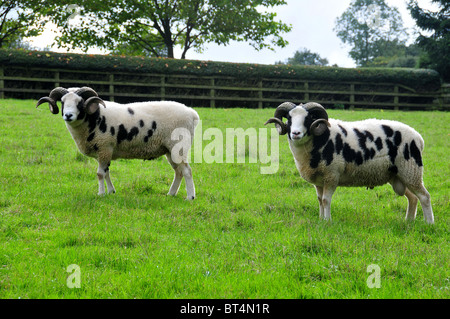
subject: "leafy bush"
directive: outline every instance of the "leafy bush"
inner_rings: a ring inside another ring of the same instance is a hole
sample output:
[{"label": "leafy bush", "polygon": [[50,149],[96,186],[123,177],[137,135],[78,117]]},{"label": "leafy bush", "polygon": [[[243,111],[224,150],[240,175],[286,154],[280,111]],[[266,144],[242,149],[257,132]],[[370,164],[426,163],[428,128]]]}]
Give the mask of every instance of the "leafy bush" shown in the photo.
[{"label": "leafy bush", "polygon": [[288,79],[335,82],[337,84],[344,82],[389,83],[403,84],[419,91],[435,91],[439,89],[441,84],[439,75],[436,71],[427,69],[411,69],[407,68],[399,69],[375,68],[350,68],[282,65],[267,65],[244,63],[232,63],[192,60],[183,60],[163,58],[128,57],[122,56],[61,53],[34,51],[0,49],[0,65],[13,65],[31,67],[56,68],[78,70],[91,70],[95,71],[170,74],[198,76],[228,76],[243,79],[279,78]]}]

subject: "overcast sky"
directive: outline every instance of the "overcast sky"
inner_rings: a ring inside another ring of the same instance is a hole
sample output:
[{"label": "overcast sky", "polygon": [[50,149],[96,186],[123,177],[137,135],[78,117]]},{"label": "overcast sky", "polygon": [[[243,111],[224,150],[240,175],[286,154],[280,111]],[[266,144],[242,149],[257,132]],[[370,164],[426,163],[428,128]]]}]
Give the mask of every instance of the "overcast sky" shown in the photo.
[{"label": "overcast sky", "polygon": [[[328,59],[331,65],[336,64],[342,67],[355,67],[354,61],[348,57],[349,48],[344,46],[333,30],[336,19],[350,6],[351,0],[286,0],[287,4],[276,9],[277,19],[292,26],[292,31],[283,37],[290,43],[286,48],[275,48],[275,52],[268,50],[257,51],[247,43],[232,43],[227,46],[220,46],[213,44],[208,44],[203,53],[197,53],[192,49],[187,52],[187,59],[268,64],[273,64],[278,61],[284,61],[288,58],[293,56],[294,52],[302,48],[306,48]],[[407,0],[386,0],[389,5],[398,8],[403,18],[404,26],[408,28],[411,34],[415,24],[406,7]],[[54,35],[49,28],[45,34],[33,41],[36,46],[45,47],[53,42]],[[419,5],[423,8],[432,9],[436,7],[428,0],[419,0]],[[175,58],[181,57],[181,48],[175,51]],[[98,53],[93,49],[90,53]],[[412,36],[410,42],[416,37]]]}]

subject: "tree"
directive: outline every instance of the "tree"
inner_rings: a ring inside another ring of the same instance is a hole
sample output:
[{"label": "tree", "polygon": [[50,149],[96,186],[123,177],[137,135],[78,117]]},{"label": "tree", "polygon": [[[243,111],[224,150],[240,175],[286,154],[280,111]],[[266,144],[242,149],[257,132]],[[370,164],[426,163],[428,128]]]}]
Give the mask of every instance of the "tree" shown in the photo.
[{"label": "tree", "polygon": [[185,59],[188,50],[193,49],[201,51],[206,43],[215,43],[221,45],[227,45],[231,41],[249,41],[253,47],[258,50],[265,48],[273,49],[274,46],[284,47],[288,44],[281,35],[289,31],[291,27],[281,22],[275,21],[276,13],[268,12],[262,12],[261,8],[269,8],[286,4],[284,0],[149,0],[86,0],[79,2],[81,22],[76,25],[67,18],[73,13],[63,9],[71,1],[51,1],[54,7],[52,19],[60,27],[62,35],[56,39],[59,47],[68,45],[86,50],[91,46],[95,46],[109,50],[120,47],[129,52],[147,52],[154,56],[166,55],[170,58],[174,58],[174,47],[182,47],[181,59]]},{"label": "tree", "polygon": [[375,58],[363,66],[368,67],[396,67],[413,68],[418,67],[419,58],[423,53],[419,46],[415,44],[407,45],[394,41],[384,42],[382,39],[377,42],[378,47],[376,50],[377,53]]},{"label": "tree", "polygon": [[16,46],[20,43],[22,43],[22,39],[28,37],[36,36],[40,34],[46,21],[43,17],[46,9],[34,1],[23,0],[19,1],[15,0],[11,1],[3,0],[0,3],[0,47],[7,47]]},{"label": "tree", "polygon": [[322,58],[318,53],[314,53],[309,50],[305,48],[304,49],[298,50],[295,52],[293,57],[286,59],[288,60],[284,63],[280,61],[275,64],[282,64],[303,65],[314,65],[325,66],[329,63],[327,59],[326,58]]},{"label": "tree", "polygon": [[349,7],[336,21],[334,30],[337,32],[337,36],[346,44],[351,45],[350,56],[359,66],[364,66],[379,56],[387,56],[391,53],[386,52],[390,47],[405,43],[407,34],[403,26],[401,16],[397,8],[389,7],[384,0],[353,0]]},{"label": "tree", "polygon": [[416,41],[418,44],[426,53],[420,60],[420,67],[425,67],[434,69],[439,72],[445,81],[450,81],[450,2],[447,0],[434,0],[431,2],[438,4],[440,9],[436,12],[431,12],[420,8],[416,1],[410,1],[408,7],[413,18],[416,20],[417,26],[424,30],[432,32],[430,36],[420,34]]}]

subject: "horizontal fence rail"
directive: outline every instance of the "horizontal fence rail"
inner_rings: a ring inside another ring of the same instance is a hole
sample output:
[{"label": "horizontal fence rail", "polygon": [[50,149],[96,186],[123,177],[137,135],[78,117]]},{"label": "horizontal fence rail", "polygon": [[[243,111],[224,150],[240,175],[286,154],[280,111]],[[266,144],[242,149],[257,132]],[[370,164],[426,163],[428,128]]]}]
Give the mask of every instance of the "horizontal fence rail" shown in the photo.
[{"label": "horizontal fence rail", "polygon": [[0,98],[37,99],[49,93],[55,86],[72,87],[89,86],[98,92],[99,96],[106,100],[121,102],[132,102],[148,100],[175,100],[194,107],[243,107],[252,108],[275,107],[280,103],[287,101],[296,103],[314,101],[328,107],[343,108],[351,108],[418,109],[450,109],[450,84],[445,84],[440,91],[427,93],[417,92],[413,89],[400,84],[391,83],[335,82],[264,78],[256,79],[244,79],[226,76],[195,76],[163,74],[108,72],[39,68],[28,68],[2,65],[0,69]]}]

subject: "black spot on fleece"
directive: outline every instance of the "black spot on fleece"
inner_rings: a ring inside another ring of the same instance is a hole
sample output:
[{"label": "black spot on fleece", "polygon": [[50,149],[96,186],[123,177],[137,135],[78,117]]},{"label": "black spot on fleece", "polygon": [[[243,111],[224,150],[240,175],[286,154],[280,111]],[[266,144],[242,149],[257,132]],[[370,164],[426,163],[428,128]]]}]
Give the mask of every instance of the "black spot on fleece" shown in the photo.
[{"label": "black spot on fleece", "polygon": [[117,143],[119,144],[124,141],[131,141],[137,136],[139,132],[139,128],[137,127],[132,127],[129,132],[124,126],[122,123],[119,127],[119,129],[117,135]]}]

